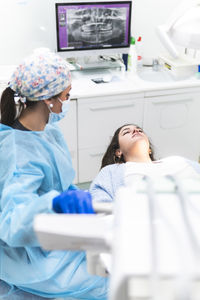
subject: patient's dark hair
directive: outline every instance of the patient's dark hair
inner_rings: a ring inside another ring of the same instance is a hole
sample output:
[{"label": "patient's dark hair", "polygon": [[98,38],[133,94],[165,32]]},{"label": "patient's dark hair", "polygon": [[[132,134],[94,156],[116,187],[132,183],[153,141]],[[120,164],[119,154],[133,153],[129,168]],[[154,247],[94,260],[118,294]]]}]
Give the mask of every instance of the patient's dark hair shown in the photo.
[{"label": "patient's dark hair", "polygon": [[[120,131],[123,127],[133,125],[137,127],[137,128],[141,128],[137,125],[133,124],[124,124],[124,125],[120,127],[116,130],[106,151],[104,155],[102,160],[101,167],[102,168],[108,165],[117,163],[121,164],[126,162],[124,158],[123,153],[119,159],[116,155],[116,150],[120,148],[119,143],[119,133]],[[153,148],[151,142],[149,141],[151,151],[149,155],[152,161],[155,161]]]}]

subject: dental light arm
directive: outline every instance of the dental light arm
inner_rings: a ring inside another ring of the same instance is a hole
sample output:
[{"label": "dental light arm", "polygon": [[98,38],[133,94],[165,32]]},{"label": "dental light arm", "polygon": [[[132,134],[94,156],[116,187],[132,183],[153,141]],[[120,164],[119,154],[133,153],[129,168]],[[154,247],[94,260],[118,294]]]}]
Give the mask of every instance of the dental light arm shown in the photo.
[{"label": "dental light arm", "polygon": [[[157,28],[157,33],[163,45],[169,52],[173,58],[178,58],[179,56],[179,52],[176,48],[173,41],[172,36],[174,29],[174,27],[179,20],[180,19],[187,13],[188,14],[189,13],[193,14],[192,8],[193,10],[195,6],[200,6],[200,0],[188,0],[181,3],[181,4],[175,11],[175,13],[171,16],[166,24],[160,25]],[[197,27],[200,21],[200,15],[196,17],[197,24],[196,25]],[[196,30],[195,26],[194,28],[194,32]],[[185,40],[191,40],[187,38],[186,38]],[[191,45],[191,48],[193,48],[193,45]],[[191,32],[192,36],[193,32]],[[185,42],[183,39],[183,43]],[[186,47],[188,46],[187,44]]]},{"label": "dental light arm", "polygon": [[168,50],[172,57],[177,58],[179,56],[179,52],[178,51],[174,45],[168,33],[167,26],[163,25],[160,25],[157,29],[157,33],[164,47]]}]

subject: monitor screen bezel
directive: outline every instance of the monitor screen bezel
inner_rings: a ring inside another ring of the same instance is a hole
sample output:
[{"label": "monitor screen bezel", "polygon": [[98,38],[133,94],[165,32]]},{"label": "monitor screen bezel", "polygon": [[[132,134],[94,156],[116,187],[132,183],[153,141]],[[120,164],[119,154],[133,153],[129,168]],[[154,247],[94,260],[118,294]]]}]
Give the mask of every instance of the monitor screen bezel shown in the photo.
[{"label": "monitor screen bezel", "polygon": [[[83,2],[62,2],[64,3],[59,2],[55,3],[56,23],[56,32],[57,48],[57,52],[61,53],[65,53],[79,51],[85,51],[85,52],[93,50],[96,51],[106,50],[110,51],[113,49],[127,49],[130,47],[131,29],[131,25],[132,5],[132,0],[123,1],[114,1],[110,0],[112,1],[101,1],[95,2],[95,3],[91,1]],[[109,4],[125,4],[123,3],[131,5],[130,6],[129,12],[128,35],[128,45],[117,46],[105,47],[95,47],[89,48],[91,47],[85,48],[77,48],[71,49],[73,48],[68,49],[64,49],[60,48],[59,41],[59,32],[58,7],[63,6],[85,5],[90,5],[97,4],[99,5],[104,4],[102,5]]]}]

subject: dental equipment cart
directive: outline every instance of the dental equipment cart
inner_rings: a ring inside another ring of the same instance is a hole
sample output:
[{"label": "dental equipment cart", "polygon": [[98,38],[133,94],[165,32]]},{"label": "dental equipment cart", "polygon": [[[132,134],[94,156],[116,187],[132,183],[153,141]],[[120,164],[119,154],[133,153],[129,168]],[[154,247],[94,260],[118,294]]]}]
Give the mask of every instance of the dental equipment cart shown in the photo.
[{"label": "dental equipment cart", "polygon": [[180,180],[173,176],[167,176],[161,177],[155,181],[149,177],[141,176],[136,188],[132,185],[120,188],[117,193],[112,215],[99,214],[93,215],[39,215],[35,217],[34,229],[42,246],[46,249],[57,249],[86,250],[88,257],[88,271],[94,274],[104,276],[110,273],[110,289],[109,300],[145,300],[149,299],[156,300],[200,300],[200,180],[194,179]]}]

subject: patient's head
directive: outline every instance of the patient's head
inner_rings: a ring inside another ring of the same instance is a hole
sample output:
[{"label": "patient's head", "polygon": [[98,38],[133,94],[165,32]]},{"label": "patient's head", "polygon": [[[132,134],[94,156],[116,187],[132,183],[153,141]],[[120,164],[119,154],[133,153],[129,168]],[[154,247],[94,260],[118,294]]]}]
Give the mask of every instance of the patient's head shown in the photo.
[{"label": "patient's head", "polygon": [[103,158],[101,168],[105,167],[107,165],[117,163],[124,163],[130,161],[139,162],[143,162],[154,161],[153,149],[148,137],[147,136],[140,127],[134,124],[125,124],[116,130],[109,145]]}]

